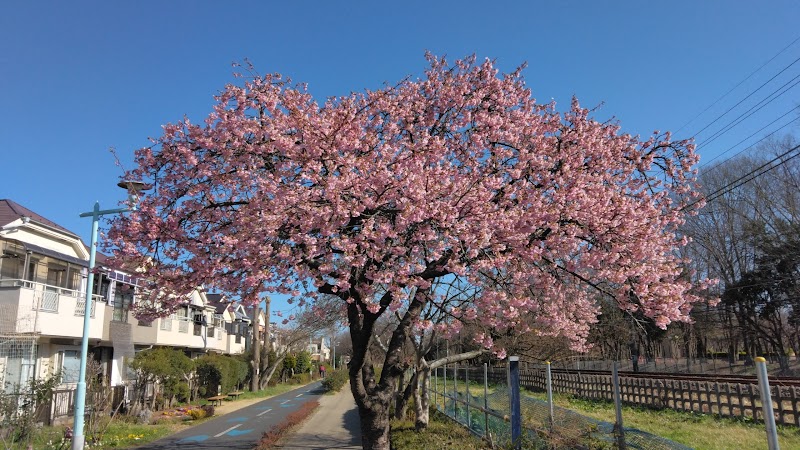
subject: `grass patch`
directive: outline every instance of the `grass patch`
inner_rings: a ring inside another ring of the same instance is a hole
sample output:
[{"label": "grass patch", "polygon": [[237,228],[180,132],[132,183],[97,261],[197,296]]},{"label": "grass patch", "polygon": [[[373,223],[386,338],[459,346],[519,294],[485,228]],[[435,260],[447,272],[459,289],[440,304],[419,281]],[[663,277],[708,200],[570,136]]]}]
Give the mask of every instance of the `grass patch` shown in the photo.
[{"label": "grass patch", "polygon": [[[623,422],[626,428],[634,428],[675,441],[698,450],[747,449],[759,450],[768,448],[764,425],[753,421],[729,418],[720,418],[712,415],[681,412],[670,410],[656,410],[639,407],[623,406],[622,411]],[[614,403],[581,399],[562,394],[554,394],[554,404],[596,419],[612,423],[615,419]],[[781,448],[800,448],[800,429],[793,427],[778,426],[778,438]],[[546,401],[546,394],[526,392],[525,394]]]},{"label": "grass patch", "polygon": [[441,449],[478,449],[482,450],[491,448],[486,442],[473,435],[464,427],[438,412],[432,408],[428,428],[420,432],[416,432],[413,421],[407,420],[392,420],[390,435],[391,447],[394,450],[418,450]]},{"label": "grass patch", "polygon": [[309,401],[300,406],[298,410],[287,415],[282,422],[275,426],[269,431],[263,434],[255,450],[267,450],[275,447],[284,436],[291,430],[312,414],[315,409],[320,406],[318,401]]},{"label": "grass patch", "polygon": [[[101,440],[97,442],[86,441],[93,448],[127,448],[142,445],[180,431],[194,424],[194,422],[172,423],[163,423],[152,425],[142,425],[130,423],[119,420],[114,420],[108,426]],[[63,439],[65,426],[45,427],[38,432],[33,442],[33,448],[45,450],[67,449],[71,448],[71,441]]]}]

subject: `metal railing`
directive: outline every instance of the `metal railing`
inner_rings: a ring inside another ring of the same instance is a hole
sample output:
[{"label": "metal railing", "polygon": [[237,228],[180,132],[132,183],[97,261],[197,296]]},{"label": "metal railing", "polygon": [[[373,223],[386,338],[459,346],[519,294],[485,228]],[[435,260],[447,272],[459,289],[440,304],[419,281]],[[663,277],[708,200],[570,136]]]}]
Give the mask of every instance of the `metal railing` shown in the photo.
[{"label": "metal railing", "polygon": [[[83,316],[85,312],[85,308],[86,300],[83,298],[79,298],[77,301],[75,310],[74,315],[77,316]],[[93,295],[92,298],[90,316],[94,319],[96,311],[97,300],[100,296]]]},{"label": "metal railing", "polygon": [[[58,312],[61,297],[63,296],[77,299],[75,315],[83,315],[85,301],[83,292],[73,289],[43,283],[20,279],[0,279],[0,287],[29,289],[33,291],[34,295],[34,301],[31,309],[46,312]],[[95,295],[93,297],[95,303],[103,297]],[[92,310],[92,317],[94,317],[94,304]]]},{"label": "metal railing", "polygon": [[[434,369],[430,383],[434,407],[441,412],[464,426],[474,434],[501,446],[512,444],[513,402],[506,369],[490,369],[486,367],[451,367]],[[524,448],[615,448],[620,436],[614,424],[593,419],[533,397],[526,393],[518,397],[521,403],[519,411],[522,431],[520,436]],[[625,447],[646,450],[688,450],[687,446],[635,429],[625,428],[623,438]]]},{"label": "metal railing", "polygon": [[128,308],[118,307],[113,308],[112,320],[117,322],[128,323],[128,312],[129,312]]},{"label": "metal railing", "polygon": [[181,333],[188,333],[189,325],[190,322],[188,318],[180,317],[178,319],[179,323],[178,330]]},{"label": "metal railing", "polygon": [[164,317],[160,319],[160,330],[167,331],[171,331],[172,329],[172,318],[171,316],[169,317]]}]

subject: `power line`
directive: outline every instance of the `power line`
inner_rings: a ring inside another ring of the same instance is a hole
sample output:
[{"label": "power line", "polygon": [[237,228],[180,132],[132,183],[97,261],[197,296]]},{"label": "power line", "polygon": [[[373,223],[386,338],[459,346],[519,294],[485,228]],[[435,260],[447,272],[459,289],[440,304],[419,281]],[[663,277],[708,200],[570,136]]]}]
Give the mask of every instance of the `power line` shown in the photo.
[{"label": "power line", "polygon": [[[751,138],[798,109],[800,105],[799,105],[792,108],[774,120],[735,144],[700,166],[702,168],[708,165],[713,161],[732,150]],[[792,124],[798,119],[793,119],[774,130],[759,140],[738,152],[726,160],[729,160],[752,148],[757,144],[767,139],[779,131]],[[707,171],[713,170],[723,164],[725,161],[721,161],[721,162],[707,169]]]},{"label": "power line", "polygon": [[[707,145],[732,129],[775,100],[783,95],[797,85],[800,84],[800,75],[798,75],[774,91],[757,103],[734,119],[719,130],[706,140],[697,145],[698,149]],[[775,95],[780,89],[784,89],[783,91]],[[793,82],[795,82],[785,89],[786,86]]]},{"label": "power line", "polygon": [[762,69],[800,40],[800,36],[799,36],[786,46],[742,80],[718,98],[710,105],[691,119],[682,125],[679,129],[675,131],[676,134],[685,128],[691,123],[704,114],[744,83],[751,78]]},{"label": "power line", "polygon": [[742,99],[734,105],[729,108],[723,113],[715,118],[714,120],[704,127],[695,133],[692,137],[695,137],[710,127],[715,123],[721,119],[741,104],[759,91],[795,64],[800,61],[800,57],[799,57],[786,66],[780,71],[768,80],[762,84],[756,89]]},{"label": "power line", "polygon": [[[771,160],[713,192],[704,198],[706,202],[710,202],[760,176],[784,164],[790,160],[800,155],[800,153],[787,157],[791,153],[800,149],[800,145],[796,145],[785,152],[777,156]],[[780,160],[785,157],[787,158],[775,165],[770,166],[773,162]],[[683,210],[697,203],[699,200],[683,208]]]}]

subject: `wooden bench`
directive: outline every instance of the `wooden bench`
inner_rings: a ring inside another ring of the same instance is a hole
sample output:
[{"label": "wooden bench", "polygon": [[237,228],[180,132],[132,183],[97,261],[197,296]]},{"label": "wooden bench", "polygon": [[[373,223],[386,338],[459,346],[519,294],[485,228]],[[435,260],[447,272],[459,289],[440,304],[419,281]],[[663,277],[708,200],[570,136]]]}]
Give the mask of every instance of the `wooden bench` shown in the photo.
[{"label": "wooden bench", "polygon": [[219,406],[221,406],[222,400],[226,399],[229,396],[223,395],[218,395],[216,396],[207,398],[207,400],[211,403],[212,407],[215,403]]},{"label": "wooden bench", "polygon": [[234,399],[238,399],[239,396],[243,394],[243,392],[241,391],[236,391],[228,394],[228,396]]}]

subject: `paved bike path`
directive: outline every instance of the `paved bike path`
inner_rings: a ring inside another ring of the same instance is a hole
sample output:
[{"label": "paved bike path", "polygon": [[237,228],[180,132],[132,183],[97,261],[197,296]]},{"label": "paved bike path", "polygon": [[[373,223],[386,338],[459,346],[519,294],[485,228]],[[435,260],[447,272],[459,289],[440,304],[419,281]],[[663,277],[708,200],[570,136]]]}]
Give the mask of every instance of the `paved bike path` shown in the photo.
[{"label": "paved bike path", "polygon": [[276,425],[282,422],[285,416],[297,410],[303,404],[309,401],[318,400],[324,394],[320,382],[316,382],[240,409],[140,447],[135,450],[198,449],[245,449],[250,450],[254,448],[262,435]]}]

